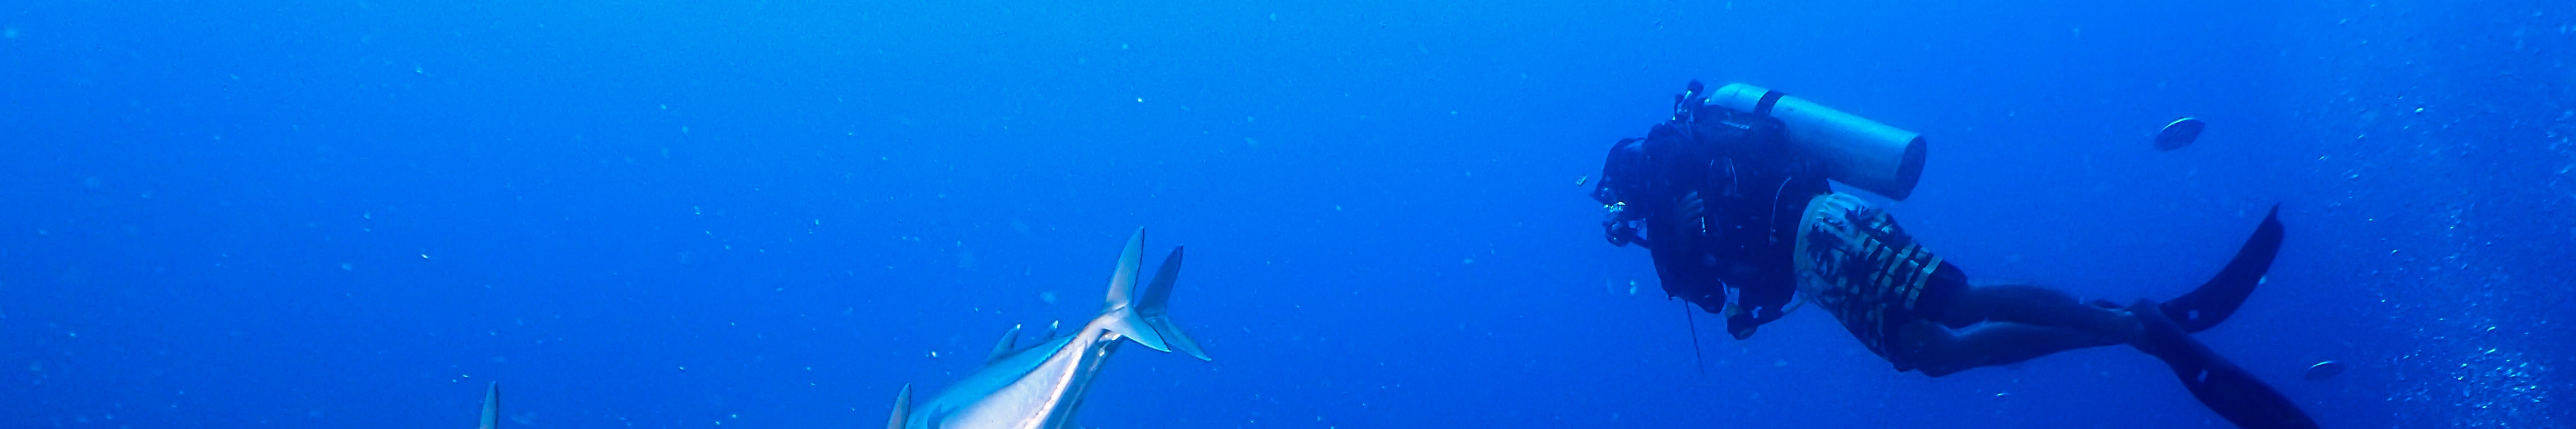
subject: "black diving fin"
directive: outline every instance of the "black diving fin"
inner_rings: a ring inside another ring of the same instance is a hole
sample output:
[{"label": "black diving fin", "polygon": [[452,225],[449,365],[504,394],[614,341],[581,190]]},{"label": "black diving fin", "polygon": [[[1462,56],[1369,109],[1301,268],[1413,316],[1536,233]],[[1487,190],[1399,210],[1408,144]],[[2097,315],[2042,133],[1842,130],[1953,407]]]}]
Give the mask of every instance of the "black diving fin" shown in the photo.
[{"label": "black diving fin", "polygon": [[2248,429],[2313,429],[2319,426],[2289,399],[2245,370],[2236,366],[2191,337],[2172,319],[2166,318],[2151,302],[2141,301],[2129,308],[2144,323],[2147,335],[2144,342],[2133,346],[2167,363],[2194,397],[2210,409],[2237,426]]},{"label": "black diving fin", "polygon": [[2283,238],[2283,227],[2278,218],[2278,205],[2274,205],[2251,237],[2247,240],[2229,263],[2214,277],[2193,291],[2158,305],[2160,311],[2171,318],[2172,322],[2185,332],[2194,333],[2210,329],[2223,321],[2241,306],[2263,279],[2280,248]]}]

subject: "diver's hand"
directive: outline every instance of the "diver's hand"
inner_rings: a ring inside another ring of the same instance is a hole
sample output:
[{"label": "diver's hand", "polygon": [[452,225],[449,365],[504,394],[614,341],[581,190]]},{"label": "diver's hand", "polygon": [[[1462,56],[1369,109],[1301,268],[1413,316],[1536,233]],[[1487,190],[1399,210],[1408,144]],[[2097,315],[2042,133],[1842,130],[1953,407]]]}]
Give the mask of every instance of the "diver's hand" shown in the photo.
[{"label": "diver's hand", "polygon": [[1610,206],[1602,206],[1602,211],[1608,211],[1602,218],[1602,239],[1610,239],[1610,247],[1628,247],[1628,244],[1636,244],[1647,249],[1654,249],[1650,244],[1646,244],[1646,236],[1637,236],[1636,231],[1636,214],[1628,210],[1628,203],[1610,203]]},{"label": "diver's hand", "polygon": [[1639,234],[1639,230],[1634,224],[1633,214],[1624,202],[1605,205],[1605,218],[1602,223],[1604,230],[1605,237],[1612,245],[1623,247],[1632,243],[1651,248]]},{"label": "diver's hand", "polygon": [[1603,225],[1607,241],[1615,246],[1624,247],[1631,243],[1638,244],[1642,247],[1647,247],[1644,239],[1638,235],[1638,230],[1627,222],[1615,221],[1605,221]]},{"label": "diver's hand", "polygon": [[1726,329],[1736,340],[1745,340],[1754,334],[1759,326],[1764,323],[1745,311],[1741,306],[1730,304],[1725,314],[1727,325]]},{"label": "diver's hand", "polygon": [[1685,221],[1685,224],[1698,224],[1705,228],[1706,207],[1703,199],[1694,191],[1685,194],[1667,211],[1667,215],[1672,216],[1672,219]]}]

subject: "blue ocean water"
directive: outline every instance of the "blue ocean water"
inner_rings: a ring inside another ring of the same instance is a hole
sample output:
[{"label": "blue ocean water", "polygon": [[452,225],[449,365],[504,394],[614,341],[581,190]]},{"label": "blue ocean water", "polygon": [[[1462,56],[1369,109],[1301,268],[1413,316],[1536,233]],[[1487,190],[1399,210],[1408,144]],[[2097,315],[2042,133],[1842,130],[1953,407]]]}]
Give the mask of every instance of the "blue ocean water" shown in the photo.
[{"label": "blue ocean water", "polygon": [[[1087,427],[2120,427],[2230,427],[2192,400],[2159,362],[2127,348],[2088,349],[1938,378],[1892,371],[1820,311],[1801,311],[1739,342],[1698,316],[1699,363],[1681,303],[1664,299],[1644,251],[1604,244],[1586,186],[1611,141],[1644,134],[1687,80],[1759,83],[1927,135],[1933,148],[1921,189],[1891,209],[1909,231],[1980,279],[2032,281],[2117,301],[2178,295],[2216,270],[2272,204],[2281,204],[2289,240],[2267,284],[2233,320],[2197,337],[2279,388],[2329,427],[2562,427],[2576,422],[2568,406],[2576,273],[2576,4],[2544,1],[2056,2],[1715,1],[1420,3],[1352,2],[118,2],[0,1],[0,427],[469,427],[486,382],[506,389],[506,428],[875,427],[904,382],[933,390],[972,370],[1003,330],[1091,317],[1123,239],[1145,226],[1149,251],[1189,246],[1172,313],[1216,361],[1127,348],[1105,371],[1078,420]],[[2197,146],[2158,154],[2145,137],[2178,115],[2211,123]],[[2351,367],[2335,379],[2303,381],[2300,370],[2325,359]]]}]

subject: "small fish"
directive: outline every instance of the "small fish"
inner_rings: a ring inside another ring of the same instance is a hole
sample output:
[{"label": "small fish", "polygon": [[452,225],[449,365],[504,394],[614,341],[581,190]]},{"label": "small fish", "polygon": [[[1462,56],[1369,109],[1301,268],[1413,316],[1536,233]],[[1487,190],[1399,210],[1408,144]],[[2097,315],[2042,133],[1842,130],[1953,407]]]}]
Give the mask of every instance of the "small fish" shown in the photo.
[{"label": "small fish", "polygon": [[2306,369],[2303,375],[2303,378],[2310,381],[2321,381],[2333,378],[2345,371],[2345,365],[2339,362],[2331,360],[2325,360],[2312,365]]},{"label": "small fish", "polygon": [[1587,184],[1589,179],[1588,175],[1586,176],[1579,176],[1575,183],[1576,186],[1583,186]]},{"label": "small fish", "polygon": [[2194,143],[2205,127],[2205,121],[2190,117],[2182,117],[2167,124],[2154,136],[2153,141],[2155,147],[2160,151],[2170,151],[2188,146]]}]

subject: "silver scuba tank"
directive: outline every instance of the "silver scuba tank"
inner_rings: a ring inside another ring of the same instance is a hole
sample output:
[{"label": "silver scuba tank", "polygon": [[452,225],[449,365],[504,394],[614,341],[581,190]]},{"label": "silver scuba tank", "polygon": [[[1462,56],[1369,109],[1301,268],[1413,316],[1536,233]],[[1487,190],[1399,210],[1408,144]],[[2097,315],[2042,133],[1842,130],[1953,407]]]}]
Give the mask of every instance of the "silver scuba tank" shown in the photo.
[{"label": "silver scuba tank", "polygon": [[1705,103],[1777,118],[1784,124],[1783,133],[1792,146],[1801,153],[1822,160],[1830,179],[1896,200],[1906,199],[1918,183],[1924,163],[1926,143],[1920,134],[1897,128],[1754,85],[1735,82],[1711,92]]}]

